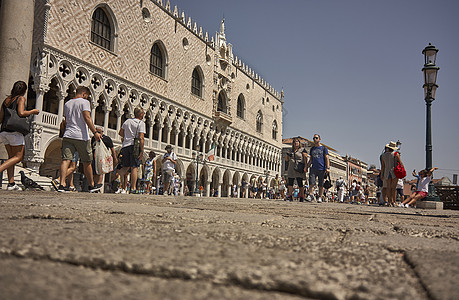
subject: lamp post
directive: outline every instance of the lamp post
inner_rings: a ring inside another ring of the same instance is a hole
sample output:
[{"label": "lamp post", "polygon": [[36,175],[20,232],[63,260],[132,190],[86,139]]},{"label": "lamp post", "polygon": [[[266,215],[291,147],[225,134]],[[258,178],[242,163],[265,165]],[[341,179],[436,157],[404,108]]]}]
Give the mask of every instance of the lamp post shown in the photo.
[{"label": "lamp post", "polygon": [[199,162],[204,163],[203,155],[202,153],[198,154],[195,152],[193,152],[192,155],[193,158],[196,162],[196,181],[194,193],[195,195],[196,196],[200,194],[199,187]]},{"label": "lamp post", "polygon": [[[438,86],[436,83],[438,69],[440,68],[435,65],[438,49],[434,46],[429,43],[429,45],[423,49],[422,53],[423,53],[425,60],[424,66],[422,70],[424,75],[424,94],[426,105],[426,169],[430,170],[432,167],[432,145],[431,122],[431,107],[432,103],[435,99],[436,89],[437,91]],[[441,201],[436,193],[434,185],[432,180],[429,185],[429,189],[428,196],[423,201]]]}]

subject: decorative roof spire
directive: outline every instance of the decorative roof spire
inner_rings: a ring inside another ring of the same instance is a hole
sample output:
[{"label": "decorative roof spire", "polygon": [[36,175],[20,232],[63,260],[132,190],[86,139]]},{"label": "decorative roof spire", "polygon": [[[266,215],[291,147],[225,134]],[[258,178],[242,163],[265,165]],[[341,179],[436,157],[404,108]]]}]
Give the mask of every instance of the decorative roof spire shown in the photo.
[{"label": "decorative roof spire", "polygon": [[221,22],[220,29],[220,35],[225,36],[225,25],[224,23],[225,19],[223,18]]}]

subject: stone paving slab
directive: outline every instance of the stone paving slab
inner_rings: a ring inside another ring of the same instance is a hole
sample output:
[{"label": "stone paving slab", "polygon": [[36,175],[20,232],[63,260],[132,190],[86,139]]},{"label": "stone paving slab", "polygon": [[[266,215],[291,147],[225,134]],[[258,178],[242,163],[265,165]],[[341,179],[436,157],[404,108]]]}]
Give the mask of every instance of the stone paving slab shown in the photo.
[{"label": "stone paving slab", "polygon": [[5,299],[63,299],[70,295],[76,299],[262,299],[457,299],[459,295],[457,283],[459,254],[459,212],[377,207],[329,203],[289,203],[282,201],[251,199],[170,197],[160,196],[38,192],[25,192],[15,193],[0,190],[0,291],[7,291]]},{"label": "stone paving slab", "polygon": [[64,263],[56,263],[47,261],[28,259],[10,258],[0,257],[0,267],[2,275],[7,272],[16,276],[0,276],[1,284],[1,299],[19,299],[23,300],[44,299],[54,300],[71,299],[110,299],[114,300],[145,299],[177,300],[190,299],[253,299],[257,300],[268,299],[288,300],[303,299],[302,297],[281,293],[248,290],[235,286],[228,286],[218,285],[203,281],[186,281],[178,279],[167,279],[145,276],[136,276],[122,272],[108,272],[98,269],[85,268]]}]

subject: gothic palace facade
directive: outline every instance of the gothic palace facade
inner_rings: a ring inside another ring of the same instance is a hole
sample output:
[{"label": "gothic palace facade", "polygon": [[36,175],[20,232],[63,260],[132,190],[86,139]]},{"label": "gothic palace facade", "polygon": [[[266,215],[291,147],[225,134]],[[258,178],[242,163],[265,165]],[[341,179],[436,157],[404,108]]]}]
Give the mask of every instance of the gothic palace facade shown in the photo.
[{"label": "gothic palace facade", "polygon": [[[76,86],[85,84],[91,91],[92,116],[96,125],[103,126],[106,134],[114,140],[116,147],[122,143],[117,133],[125,119],[133,116],[134,107],[140,106],[145,110],[147,129],[145,143],[146,153],[150,150],[163,155],[166,144],[172,144],[178,156],[177,172],[187,185],[193,188],[199,166],[199,183],[208,195],[212,188],[218,190],[220,196],[228,196],[232,185],[241,185],[242,180],[271,180],[280,171],[283,93],[277,92],[259,75],[233,55],[232,45],[226,42],[224,19],[214,37],[207,33],[176,7],[172,8],[169,1],[155,0],[35,0],[34,36],[28,106],[38,108],[41,112],[35,119],[32,132],[27,139],[26,164],[44,175],[55,176],[60,162],[60,141],[57,128],[61,122],[64,102],[73,97]],[[215,161],[196,164],[192,153],[205,153],[216,144]]]}]

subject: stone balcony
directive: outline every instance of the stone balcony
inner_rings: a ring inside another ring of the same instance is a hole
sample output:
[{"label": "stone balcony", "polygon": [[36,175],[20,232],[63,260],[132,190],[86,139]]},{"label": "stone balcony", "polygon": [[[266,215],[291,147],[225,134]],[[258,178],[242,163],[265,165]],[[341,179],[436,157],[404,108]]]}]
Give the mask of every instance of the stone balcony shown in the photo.
[{"label": "stone balcony", "polygon": [[214,112],[214,120],[218,123],[223,123],[221,124],[227,126],[230,125],[232,122],[232,117],[226,113],[222,111],[218,111]]}]

